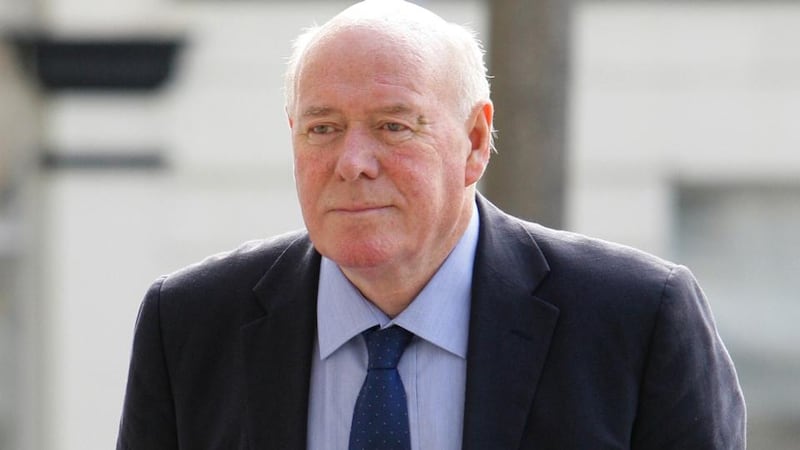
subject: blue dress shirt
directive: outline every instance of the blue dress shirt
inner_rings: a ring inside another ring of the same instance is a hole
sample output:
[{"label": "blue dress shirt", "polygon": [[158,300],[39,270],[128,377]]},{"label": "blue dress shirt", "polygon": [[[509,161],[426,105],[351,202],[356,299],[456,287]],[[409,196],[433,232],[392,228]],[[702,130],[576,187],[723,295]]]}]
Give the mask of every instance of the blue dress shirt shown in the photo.
[{"label": "blue dress shirt", "polygon": [[361,332],[376,325],[383,327],[398,325],[412,332],[414,337],[400,361],[398,368],[408,399],[411,445],[412,450],[456,450],[461,448],[465,389],[471,281],[479,226],[475,207],[467,230],[433,277],[407,308],[392,320],[359,293],[332,260],[322,257],[318,299],[318,324],[311,375],[308,426],[308,449],[313,450],[347,450],[354,404],[365,378],[368,360],[366,345]]}]

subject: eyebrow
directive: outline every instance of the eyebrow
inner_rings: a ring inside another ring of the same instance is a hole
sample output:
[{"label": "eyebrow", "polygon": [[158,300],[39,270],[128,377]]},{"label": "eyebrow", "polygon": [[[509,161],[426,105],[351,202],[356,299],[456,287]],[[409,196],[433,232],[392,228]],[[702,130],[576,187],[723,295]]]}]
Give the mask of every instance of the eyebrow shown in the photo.
[{"label": "eyebrow", "polygon": [[415,115],[415,119],[418,124],[427,124],[428,122],[427,118],[422,114],[416,114],[415,109],[409,105],[400,103],[402,104],[398,104],[390,105],[385,107],[377,108],[376,111],[384,113],[392,114],[396,114]]},{"label": "eyebrow", "polygon": [[329,115],[335,111],[334,108],[325,106],[312,106],[307,109],[302,113],[302,117],[319,117]]},{"label": "eyebrow", "polygon": [[395,104],[375,109],[379,112],[396,114],[400,113],[407,114],[412,112],[412,108],[405,104]]},{"label": "eyebrow", "polygon": [[[414,108],[406,104],[400,103],[376,108],[372,112],[388,113],[389,114],[414,114]],[[301,116],[311,118],[328,116],[338,112],[338,110],[329,106],[312,106],[303,111]],[[424,115],[420,114],[416,116],[416,121],[421,124],[428,122]]]}]

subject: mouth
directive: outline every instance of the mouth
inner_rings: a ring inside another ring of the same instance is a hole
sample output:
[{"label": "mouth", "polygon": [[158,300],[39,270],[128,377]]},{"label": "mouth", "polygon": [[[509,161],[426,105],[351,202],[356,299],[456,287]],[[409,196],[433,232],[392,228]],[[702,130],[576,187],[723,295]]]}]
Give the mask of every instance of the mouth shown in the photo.
[{"label": "mouth", "polygon": [[337,207],[330,210],[333,212],[347,214],[362,214],[367,213],[380,212],[386,210],[390,208],[390,206],[384,205],[351,205],[347,206]]}]

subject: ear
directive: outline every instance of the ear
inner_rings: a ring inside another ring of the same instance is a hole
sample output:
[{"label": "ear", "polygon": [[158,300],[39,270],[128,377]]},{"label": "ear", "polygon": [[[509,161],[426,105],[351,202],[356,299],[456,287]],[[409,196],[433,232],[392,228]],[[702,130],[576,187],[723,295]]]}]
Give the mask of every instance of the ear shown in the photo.
[{"label": "ear", "polygon": [[469,139],[471,147],[470,151],[467,156],[465,175],[465,186],[469,186],[477,182],[482,176],[488,164],[491,153],[491,138],[493,115],[493,104],[489,101],[476,106],[471,115],[468,123],[469,129]]}]

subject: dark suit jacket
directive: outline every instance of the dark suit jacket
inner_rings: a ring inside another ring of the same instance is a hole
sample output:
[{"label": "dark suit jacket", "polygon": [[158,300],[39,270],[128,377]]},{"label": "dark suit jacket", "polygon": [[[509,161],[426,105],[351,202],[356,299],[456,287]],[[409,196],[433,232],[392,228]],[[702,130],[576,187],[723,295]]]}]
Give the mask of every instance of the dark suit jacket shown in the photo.
[{"label": "dark suit jacket", "polygon": [[[545,228],[510,217],[479,196],[480,231],[472,288],[463,448],[471,450],[506,449],[744,449],[745,405],[732,364],[716,331],[710,309],[689,270],[629,248]],[[253,243],[157,280],[145,297],[137,321],[129,377],[117,448],[141,450],[178,449],[221,449],[282,450],[305,449],[311,360],[316,323],[316,302],[320,257],[304,232]]]}]

